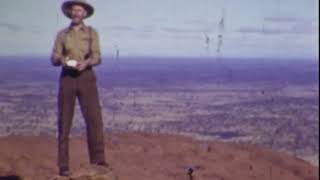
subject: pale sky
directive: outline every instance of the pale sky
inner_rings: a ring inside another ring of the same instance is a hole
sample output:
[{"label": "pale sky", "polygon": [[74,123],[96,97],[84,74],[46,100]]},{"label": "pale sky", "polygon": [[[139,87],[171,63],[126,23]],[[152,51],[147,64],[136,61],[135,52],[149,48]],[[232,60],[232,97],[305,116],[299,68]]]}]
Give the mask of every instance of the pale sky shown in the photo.
[{"label": "pale sky", "polygon": [[[95,15],[85,22],[96,28],[100,35],[100,43],[103,54],[107,56],[115,56],[115,46],[119,47],[121,55],[132,56],[204,56],[208,55],[215,56],[218,43],[218,25],[224,13],[225,19],[225,27],[223,33],[223,43],[221,47],[221,56],[234,57],[299,58],[318,58],[319,44],[319,0],[88,0],[95,8]],[[62,15],[61,8],[62,0],[0,0],[0,56],[15,55],[32,55],[49,56],[51,52],[53,41],[58,30],[69,25],[69,20]],[[206,53],[205,34],[210,38],[210,54]]]}]

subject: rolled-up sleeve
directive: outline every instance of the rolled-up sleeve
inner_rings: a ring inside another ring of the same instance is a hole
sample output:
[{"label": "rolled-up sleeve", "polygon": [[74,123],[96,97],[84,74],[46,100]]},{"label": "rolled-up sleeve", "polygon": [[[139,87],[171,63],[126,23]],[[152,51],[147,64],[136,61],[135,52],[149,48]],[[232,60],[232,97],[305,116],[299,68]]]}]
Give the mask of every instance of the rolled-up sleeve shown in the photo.
[{"label": "rolled-up sleeve", "polygon": [[93,29],[92,32],[92,36],[91,53],[91,65],[97,65],[101,63],[101,52],[100,47],[99,36],[96,30]]},{"label": "rolled-up sleeve", "polygon": [[53,66],[59,66],[64,62],[63,47],[63,42],[61,32],[60,32],[56,35],[56,39],[55,39],[53,48],[51,58],[51,62]]}]

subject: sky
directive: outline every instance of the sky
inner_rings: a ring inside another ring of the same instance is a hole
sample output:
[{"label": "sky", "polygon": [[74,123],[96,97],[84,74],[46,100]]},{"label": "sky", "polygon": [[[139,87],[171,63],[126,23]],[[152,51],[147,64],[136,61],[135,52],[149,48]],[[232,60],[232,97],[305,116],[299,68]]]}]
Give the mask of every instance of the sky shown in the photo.
[{"label": "sky", "polygon": [[[319,0],[193,0],[88,0],[95,8],[95,14],[84,23],[94,27],[99,33],[101,49],[104,56],[114,56],[117,48],[120,50],[120,54],[126,56],[211,56],[254,58],[282,58],[319,59]],[[49,56],[52,50],[53,42],[57,32],[61,29],[68,26],[70,22],[61,12],[62,0],[0,0],[0,56],[21,56],[26,55]],[[222,43],[219,44],[218,35],[222,35]],[[222,16],[224,20],[223,27],[221,23]],[[205,41],[207,36],[210,41]],[[217,51],[220,46],[219,54]]]}]

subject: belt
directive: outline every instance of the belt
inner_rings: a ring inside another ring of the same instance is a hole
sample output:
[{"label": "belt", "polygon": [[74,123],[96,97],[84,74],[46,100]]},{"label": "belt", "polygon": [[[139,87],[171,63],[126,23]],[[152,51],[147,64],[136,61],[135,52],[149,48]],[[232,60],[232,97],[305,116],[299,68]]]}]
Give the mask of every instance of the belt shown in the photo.
[{"label": "belt", "polygon": [[92,70],[92,66],[88,66],[87,68],[82,71],[81,72],[73,68],[65,67],[63,67],[61,73],[61,77],[67,76],[76,77],[80,76],[80,75],[86,71],[88,71]]}]

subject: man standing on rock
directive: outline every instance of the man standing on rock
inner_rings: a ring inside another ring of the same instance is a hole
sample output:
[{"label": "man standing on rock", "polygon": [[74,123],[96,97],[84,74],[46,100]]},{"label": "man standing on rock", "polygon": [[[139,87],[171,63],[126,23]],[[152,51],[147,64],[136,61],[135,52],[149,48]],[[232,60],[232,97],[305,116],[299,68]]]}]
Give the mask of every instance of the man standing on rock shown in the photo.
[{"label": "man standing on rock", "polygon": [[101,64],[101,57],[98,34],[95,29],[84,24],[83,20],[93,15],[94,11],[93,6],[83,0],[69,0],[62,3],[62,10],[66,17],[71,19],[70,26],[58,32],[55,42],[51,58],[52,65],[57,66],[62,66],[62,69],[59,81],[58,106],[58,159],[59,175],[64,176],[68,176],[71,174],[69,168],[69,136],[71,128],[76,98],[78,98],[86,124],[88,149],[91,164],[108,167],[109,165],[105,160],[103,125],[101,110],[96,83],[96,77],[92,67]]}]

